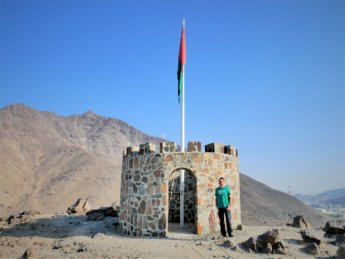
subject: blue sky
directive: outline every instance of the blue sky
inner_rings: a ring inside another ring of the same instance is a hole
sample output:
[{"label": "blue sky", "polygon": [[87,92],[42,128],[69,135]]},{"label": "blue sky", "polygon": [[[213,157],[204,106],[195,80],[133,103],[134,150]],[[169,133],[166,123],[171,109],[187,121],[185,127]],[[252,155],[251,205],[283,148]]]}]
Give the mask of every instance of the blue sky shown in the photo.
[{"label": "blue sky", "polygon": [[0,107],[15,103],[23,103],[41,111],[51,111],[61,115],[81,114],[90,109],[100,115],[124,120],[138,129],[153,136],[163,136],[180,144],[180,107],[177,101],[177,61],[182,19],[186,20],[187,63],[185,69],[186,97],[186,140],[200,140],[203,145],[213,142],[220,142],[234,145],[239,149],[240,171],[276,189],[287,192],[290,186],[292,193],[305,193],[314,194],[328,189],[345,187],[345,1],[329,0],[262,0],[228,1],[224,0],[204,1],[170,1],[50,0],[0,0]]}]

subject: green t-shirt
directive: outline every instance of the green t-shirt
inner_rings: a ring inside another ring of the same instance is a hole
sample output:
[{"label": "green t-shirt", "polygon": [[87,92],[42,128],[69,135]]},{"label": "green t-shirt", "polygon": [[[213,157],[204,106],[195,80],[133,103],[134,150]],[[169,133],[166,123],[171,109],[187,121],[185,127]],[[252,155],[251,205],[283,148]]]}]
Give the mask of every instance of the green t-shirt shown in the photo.
[{"label": "green t-shirt", "polygon": [[225,187],[218,187],[215,192],[216,199],[217,203],[217,207],[220,208],[227,208],[229,205],[229,195],[231,195],[231,191],[229,187],[227,186],[223,186]]}]

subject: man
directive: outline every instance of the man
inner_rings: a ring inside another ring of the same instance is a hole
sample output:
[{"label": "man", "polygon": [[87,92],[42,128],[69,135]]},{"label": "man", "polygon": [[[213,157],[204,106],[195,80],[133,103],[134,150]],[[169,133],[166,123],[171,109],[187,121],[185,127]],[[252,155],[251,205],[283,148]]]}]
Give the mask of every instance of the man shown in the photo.
[{"label": "man", "polygon": [[229,187],[224,185],[224,179],[222,176],[219,180],[219,186],[216,190],[215,192],[216,200],[216,205],[218,209],[218,214],[220,221],[221,232],[224,238],[225,236],[226,238],[226,233],[224,221],[224,217],[225,215],[227,230],[227,234],[228,232],[229,237],[233,237],[232,233],[231,222],[231,214],[230,210],[231,200],[231,191]]}]

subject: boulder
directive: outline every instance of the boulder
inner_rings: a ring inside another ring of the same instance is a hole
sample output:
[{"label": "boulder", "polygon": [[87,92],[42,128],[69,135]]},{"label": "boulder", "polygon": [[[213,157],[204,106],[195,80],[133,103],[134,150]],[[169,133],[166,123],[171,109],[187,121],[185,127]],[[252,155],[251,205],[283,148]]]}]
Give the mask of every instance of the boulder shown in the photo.
[{"label": "boulder", "polygon": [[257,243],[261,243],[259,244],[263,247],[265,247],[267,243],[270,243],[272,247],[275,244],[279,238],[279,233],[278,229],[273,229],[273,230],[265,232],[264,234],[258,236],[256,240]]},{"label": "boulder", "polygon": [[318,255],[320,251],[320,250],[317,244],[313,242],[311,243],[309,243],[304,249],[307,254],[316,255]]},{"label": "boulder", "polygon": [[285,247],[282,242],[278,241],[279,239],[279,233],[278,229],[274,229],[266,232],[256,238],[256,240],[252,237],[251,237],[246,241],[241,244],[250,252],[252,251],[259,252],[269,254],[279,254],[284,255],[286,254]]},{"label": "boulder", "polygon": [[223,247],[227,248],[231,248],[233,245],[230,240],[225,240],[223,244]]},{"label": "boulder", "polygon": [[74,214],[74,213],[82,215],[86,213],[91,210],[91,206],[88,201],[88,199],[84,199],[80,198],[75,202],[75,204],[71,206],[67,209],[67,213],[70,214]]},{"label": "boulder", "polygon": [[345,246],[339,246],[338,250],[337,251],[337,258],[340,259],[345,259]]},{"label": "boulder", "polygon": [[335,220],[331,221],[328,221],[325,226],[324,229],[324,230],[326,233],[327,234],[332,234],[330,235],[337,234],[345,234],[345,220]]},{"label": "boulder", "polygon": [[301,235],[304,242],[311,243],[313,242],[317,244],[318,245],[322,244],[321,243],[321,238],[318,234],[317,232],[310,230],[306,231],[301,231]]},{"label": "boulder", "polygon": [[251,237],[246,241],[244,243],[245,247],[248,249],[255,251],[257,251],[256,243],[254,238],[252,237]]},{"label": "boulder", "polygon": [[311,227],[311,225],[303,216],[299,215],[297,216],[295,216],[293,220],[293,226],[297,228],[306,229],[312,228]]},{"label": "boulder", "polygon": [[8,224],[12,224],[14,220],[14,216],[12,215],[10,215],[6,220]]}]

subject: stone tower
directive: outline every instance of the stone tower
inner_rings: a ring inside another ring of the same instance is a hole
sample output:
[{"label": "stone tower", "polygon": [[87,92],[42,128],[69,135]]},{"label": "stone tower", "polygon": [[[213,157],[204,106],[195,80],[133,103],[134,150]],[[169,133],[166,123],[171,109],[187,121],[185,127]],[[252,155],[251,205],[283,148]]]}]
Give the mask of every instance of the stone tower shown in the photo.
[{"label": "stone tower", "polygon": [[170,226],[179,222],[179,181],[181,168],[185,170],[185,200],[184,204],[185,212],[185,223],[192,225],[196,233],[201,236],[213,233],[219,230],[217,211],[215,203],[215,190],[218,186],[218,178],[224,177],[225,183],[229,185],[232,191],[232,204],[231,208],[233,229],[237,228],[241,223],[240,188],[238,160],[238,150],[232,145],[225,146],[219,143],[212,143],[205,146],[205,152],[201,152],[201,143],[197,141],[188,142],[188,152],[177,152],[176,144],[172,142],[164,142],[160,144],[160,152],[155,152],[155,145],[147,143],[136,147],[128,147],[123,156],[121,183],[120,214],[120,228],[123,233],[133,236],[169,236]]}]

